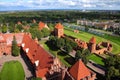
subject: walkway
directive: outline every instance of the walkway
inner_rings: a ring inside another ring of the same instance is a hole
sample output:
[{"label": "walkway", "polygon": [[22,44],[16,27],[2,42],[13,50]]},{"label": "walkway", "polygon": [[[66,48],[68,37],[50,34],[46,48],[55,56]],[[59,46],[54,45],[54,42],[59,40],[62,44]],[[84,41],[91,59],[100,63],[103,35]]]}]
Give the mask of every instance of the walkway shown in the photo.
[{"label": "walkway", "polygon": [[26,80],[27,80],[33,76],[33,75],[25,62],[21,56],[16,57],[10,56],[12,55],[8,55],[6,56],[4,55],[0,57],[0,71],[1,71],[3,64],[8,61],[15,60],[19,61],[22,65],[24,69],[26,77]]},{"label": "walkway", "polygon": [[100,66],[96,64],[88,62],[87,65],[89,68],[96,72],[100,74],[105,75],[105,71],[101,68],[103,67],[100,68]]}]

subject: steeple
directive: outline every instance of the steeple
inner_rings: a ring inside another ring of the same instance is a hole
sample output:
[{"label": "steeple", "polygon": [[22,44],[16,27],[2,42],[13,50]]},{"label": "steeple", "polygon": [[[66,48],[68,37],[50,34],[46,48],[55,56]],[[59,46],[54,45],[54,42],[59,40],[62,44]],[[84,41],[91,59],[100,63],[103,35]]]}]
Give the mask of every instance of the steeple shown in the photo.
[{"label": "steeple", "polygon": [[90,40],[89,42],[95,44],[96,42],[96,38],[93,36]]}]

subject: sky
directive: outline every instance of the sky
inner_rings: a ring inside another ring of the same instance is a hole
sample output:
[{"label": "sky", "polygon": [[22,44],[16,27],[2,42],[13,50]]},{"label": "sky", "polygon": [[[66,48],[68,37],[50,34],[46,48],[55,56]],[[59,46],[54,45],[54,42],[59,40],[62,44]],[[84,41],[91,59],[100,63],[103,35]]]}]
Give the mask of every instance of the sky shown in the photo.
[{"label": "sky", "polygon": [[71,9],[86,10],[120,10],[120,0],[0,0],[0,11],[4,11],[15,10],[32,10],[47,9]]}]

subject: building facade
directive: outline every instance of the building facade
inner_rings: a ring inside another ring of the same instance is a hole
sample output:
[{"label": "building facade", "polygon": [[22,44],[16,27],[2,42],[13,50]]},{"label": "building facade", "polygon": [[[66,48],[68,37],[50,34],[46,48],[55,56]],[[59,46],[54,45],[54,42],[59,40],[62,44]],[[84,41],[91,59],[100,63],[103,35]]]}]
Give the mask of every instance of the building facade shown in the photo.
[{"label": "building facade", "polygon": [[59,38],[64,36],[64,28],[62,24],[61,23],[57,23],[55,27],[55,28],[54,32],[55,30],[54,34],[55,32],[55,36],[57,36]]}]

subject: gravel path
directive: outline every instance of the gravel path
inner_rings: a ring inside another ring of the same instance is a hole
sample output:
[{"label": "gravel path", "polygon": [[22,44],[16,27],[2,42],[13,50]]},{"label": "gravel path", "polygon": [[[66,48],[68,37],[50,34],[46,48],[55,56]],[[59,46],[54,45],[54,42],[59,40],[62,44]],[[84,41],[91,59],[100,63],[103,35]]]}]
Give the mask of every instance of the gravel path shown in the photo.
[{"label": "gravel path", "polygon": [[19,61],[22,65],[24,69],[26,78],[26,80],[29,80],[33,75],[30,70],[29,68],[21,56],[16,57],[10,56],[12,55],[8,55],[6,56],[4,55],[0,57],[0,71],[1,71],[3,64],[8,61],[15,60]]}]

